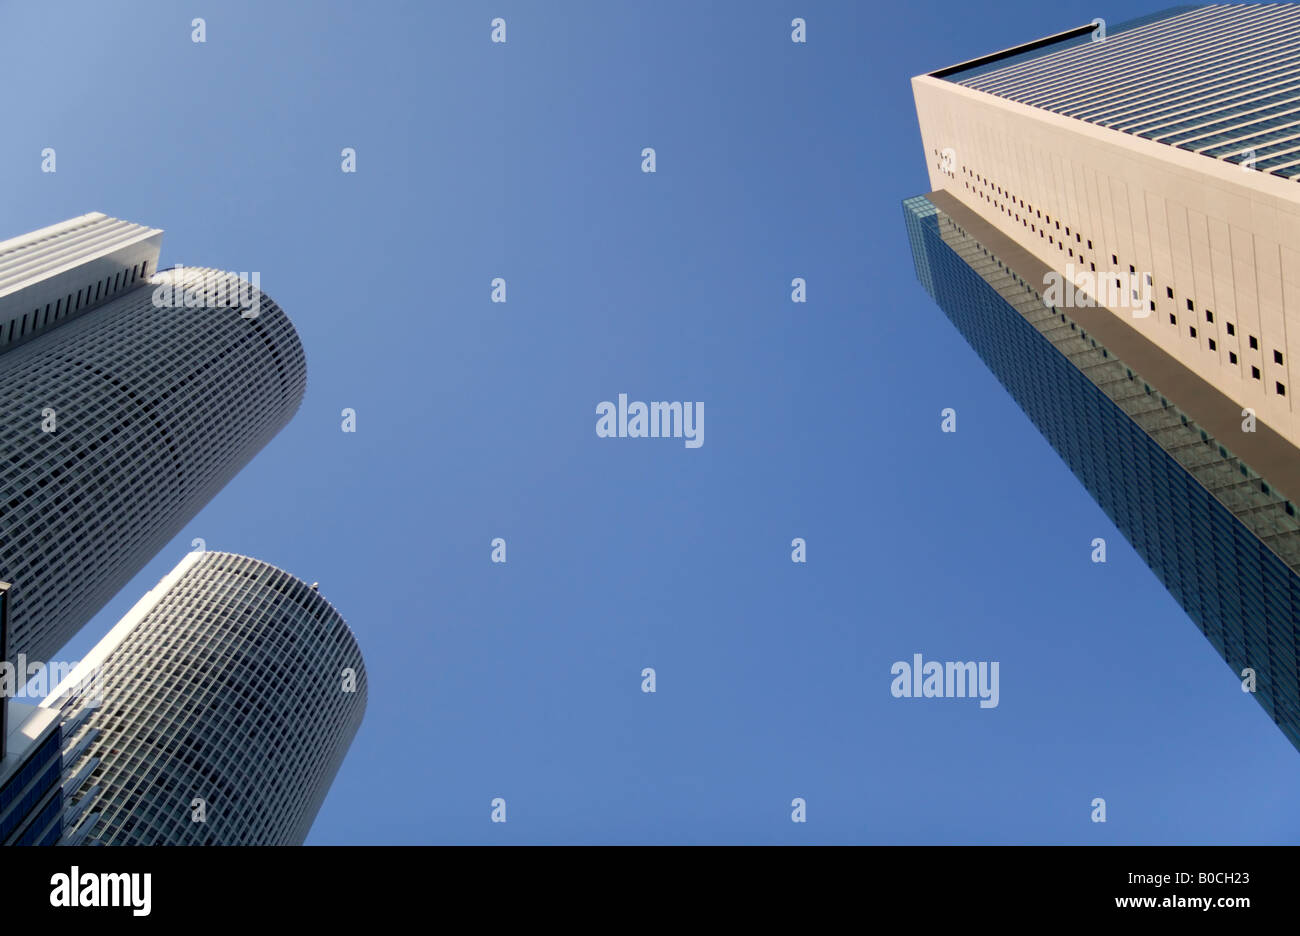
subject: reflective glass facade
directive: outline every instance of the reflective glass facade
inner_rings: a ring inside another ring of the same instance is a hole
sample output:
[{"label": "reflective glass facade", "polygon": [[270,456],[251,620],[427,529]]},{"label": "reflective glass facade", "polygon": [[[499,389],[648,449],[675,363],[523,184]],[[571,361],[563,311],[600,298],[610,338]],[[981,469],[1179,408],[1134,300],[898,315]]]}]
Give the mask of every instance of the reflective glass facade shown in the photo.
[{"label": "reflective glass facade", "polygon": [[62,734],[56,724],[50,733],[9,777],[0,781],[0,844],[17,845],[49,845],[58,840],[62,831],[61,817],[63,806],[61,791],[62,767]]},{"label": "reflective glass facade", "polygon": [[1037,287],[1002,262],[996,241],[981,243],[936,204],[937,195],[904,201],[904,216],[919,281],[1236,674],[1249,667],[1257,674],[1256,698],[1297,748],[1300,744],[1300,538],[1295,506],[1278,495],[1261,477],[1062,310],[1047,305]]}]

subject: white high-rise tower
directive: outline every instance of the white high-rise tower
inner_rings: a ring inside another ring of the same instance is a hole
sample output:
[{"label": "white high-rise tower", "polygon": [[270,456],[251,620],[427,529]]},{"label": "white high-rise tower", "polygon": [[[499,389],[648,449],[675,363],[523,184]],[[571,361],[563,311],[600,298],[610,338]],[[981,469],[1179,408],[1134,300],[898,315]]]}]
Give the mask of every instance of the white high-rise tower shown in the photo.
[{"label": "white high-rise tower", "polygon": [[79,780],[66,805],[66,843],[141,844],[295,845],[303,842],[364,716],[368,688],[364,664],[355,638],[338,611],[312,586],[264,562],[228,553],[191,552],[95,646],[42,705],[60,711],[67,774]]},{"label": "white high-rise tower", "polygon": [[305,358],[290,319],[247,278],[205,269],[156,270],[161,232],[91,213],[0,244],[0,554],[0,580],[12,582],[9,655],[47,661],[188,522],[293,417],[305,390]]}]

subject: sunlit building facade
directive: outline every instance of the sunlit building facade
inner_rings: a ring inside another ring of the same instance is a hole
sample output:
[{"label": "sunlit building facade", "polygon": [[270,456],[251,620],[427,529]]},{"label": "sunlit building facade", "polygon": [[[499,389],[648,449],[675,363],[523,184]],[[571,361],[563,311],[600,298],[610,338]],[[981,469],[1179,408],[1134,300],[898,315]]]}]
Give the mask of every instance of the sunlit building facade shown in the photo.
[{"label": "sunlit building facade", "polygon": [[65,748],[78,751],[66,769],[87,775],[66,805],[77,821],[64,823],[67,839],[92,844],[302,845],[364,716],[368,689],[364,664],[355,638],[338,611],[312,586],[264,562],[228,553],[193,552],[137,604],[42,704],[61,718]]},{"label": "sunlit building facade", "polygon": [[920,282],[1235,672],[1253,678],[1256,698],[1295,746],[1300,747],[1300,437],[1290,366],[1300,359],[1300,64],[1300,6],[1275,5],[1182,7],[1113,27],[1093,23],[918,77],[912,81],[932,192],[905,201],[903,213]]}]

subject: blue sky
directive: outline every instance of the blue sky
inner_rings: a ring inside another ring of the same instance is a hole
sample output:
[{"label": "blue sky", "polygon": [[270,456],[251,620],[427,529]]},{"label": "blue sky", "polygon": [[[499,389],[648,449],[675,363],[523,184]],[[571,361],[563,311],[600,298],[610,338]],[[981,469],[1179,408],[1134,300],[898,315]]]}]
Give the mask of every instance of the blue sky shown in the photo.
[{"label": "blue sky", "polygon": [[[1103,17],[1114,24],[1165,4],[737,2],[348,4],[0,3],[0,78],[6,93],[1,239],[92,210],[165,229],[162,261],[254,272],[300,330],[308,358],[307,400],[293,421],[64,651],[76,660],[188,551],[191,539],[272,562],[320,586],[353,626],[367,661],[371,697],[365,721],[314,826],[309,843],[1259,843],[1295,841],[1300,757],[915,282],[899,202],[928,188],[909,86],[910,76]],[[1000,704],[892,698],[890,666],[919,652],[927,659],[1000,662]],[[618,398],[704,402],[706,441],[597,438],[595,406]],[[808,20],[807,45],[789,42],[793,17]],[[959,432],[940,433],[942,408],[958,409]],[[488,41],[494,16],[507,19],[507,44]],[[1094,536],[1110,544],[1105,566],[1089,561]],[[357,173],[340,172],[341,148],[357,148]],[[808,303],[789,301],[794,276],[807,278]],[[807,564],[790,562],[792,538],[807,539]],[[506,278],[508,302],[490,303],[490,281]],[[1106,798],[1108,822],[1090,822],[1092,797]],[[207,43],[190,42],[192,17],[206,18]],[[490,562],[492,538],[506,538],[508,562]],[[490,822],[492,798],[506,798],[508,822]],[[790,822],[792,798],[806,798],[808,822]],[[45,146],[57,149],[57,173],[39,172]],[[357,410],[357,433],[340,431],[342,408]],[[657,173],[639,171],[645,146],[657,150]],[[657,693],[639,691],[645,666],[657,670]]]}]

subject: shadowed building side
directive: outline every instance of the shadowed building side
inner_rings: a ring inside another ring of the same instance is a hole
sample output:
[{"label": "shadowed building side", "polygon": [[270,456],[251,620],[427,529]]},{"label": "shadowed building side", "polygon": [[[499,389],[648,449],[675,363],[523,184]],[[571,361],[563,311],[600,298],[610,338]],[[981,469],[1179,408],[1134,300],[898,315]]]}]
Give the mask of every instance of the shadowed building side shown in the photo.
[{"label": "shadowed building side", "polygon": [[1256,675],[1253,695],[1296,748],[1300,741],[1300,572],[1283,557],[1300,557],[1300,537],[1290,503],[1280,498],[1266,481],[1135,368],[1144,350],[1130,338],[1109,345],[1071,316],[1045,303],[1029,258],[1016,253],[1015,245],[942,192],[906,200],[905,214],[918,275],[936,302],[1236,674],[1248,668]]},{"label": "shadowed building side", "polygon": [[[8,656],[47,661],[210,501],[294,415],[305,392],[306,372],[302,347],[293,325],[277,305],[234,274],[190,268],[159,272],[147,283],[0,354],[0,411],[7,415],[0,429],[0,580],[13,581]],[[175,285],[209,293],[204,305],[187,305]],[[212,294],[252,299],[257,314],[227,302],[212,303]],[[168,305],[155,301],[158,290],[165,290]]]}]

